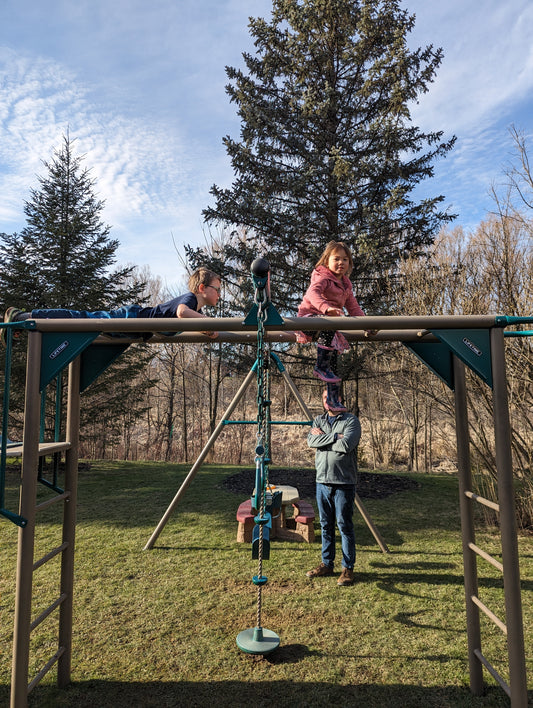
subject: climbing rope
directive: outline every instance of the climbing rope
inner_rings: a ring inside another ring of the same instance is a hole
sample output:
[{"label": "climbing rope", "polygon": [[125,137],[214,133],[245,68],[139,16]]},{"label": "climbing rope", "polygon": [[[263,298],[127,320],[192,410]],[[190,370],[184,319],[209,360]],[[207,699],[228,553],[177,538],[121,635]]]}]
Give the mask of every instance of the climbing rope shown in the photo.
[{"label": "climbing rope", "polygon": [[258,572],[253,581],[257,586],[257,615],[256,626],[261,628],[262,598],[262,589],[267,580],[263,573],[264,541],[264,528],[268,520],[266,513],[266,490],[268,483],[269,446],[269,418],[268,411],[270,403],[269,394],[268,355],[264,335],[264,324],[266,316],[265,304],[267,300],[266,291],[256,288],[256,294],[255,301],[258,307],[257,316],[257,417],[258,424],[256,452],[256,477],[256,497],[259,501],[255,508],[260,512],[255,522],[259,524],[258,555]]}]

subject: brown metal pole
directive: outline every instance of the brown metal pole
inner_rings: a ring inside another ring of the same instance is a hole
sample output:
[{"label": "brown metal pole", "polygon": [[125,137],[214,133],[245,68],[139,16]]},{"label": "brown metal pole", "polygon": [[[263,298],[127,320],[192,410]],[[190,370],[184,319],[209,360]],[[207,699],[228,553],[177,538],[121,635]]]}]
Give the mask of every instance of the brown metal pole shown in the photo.
[{"label": "brown metal pole", "polygon": [[[221,343],[243,344],[256,345],[257,335],[252,331],[219,331],[216,341],[199,331],[179,332],[171,336],[162,335],[155,331],[148,344],[202,343],[206,344]],[[386,329],[368,337],[363,330],[342,331],[348,341],[355,342],[382,342],[386,341],[417,342],[439,342],[439,339],[427,330],[396,330]],[[296,332],[289,330],[269,330],[265,332],[264,341],[269,342],[296,343]],[[109,337],[101,336],[94,340],[93,345],[109,345],[110,341]],[[133,344],[140,341],[124,334],[121,340],[121,344]]]},{"label": "brown metal pole", "polygon": [[18,530],[18,549],[12,667],[11,708],[24,708],[27,704],[30,636],[33,578],[33,565],[35,530],[37,473],[38,468],[39,448],[40,395],[39,390],[42,335],[38,332],[30,331],[28,335],[28,340],[22,462],[19,512],[27,521],[27,525]]},{"label": "brown metal pole", "polygon": [[466,496],[466,492],[472,491],[472,480],[470,454],[468,414],[464,364],[454,355],[453,363],[455,390],[455,409],[460,511],[461,521],[464,571],[464,583],[466,606],[468,653],[471,692],[475,695],[481,695],[483,691],[483,667],[475,654],[475,650],[481,650],[481,641],[479,608],[471,599],[478,596],[477,563],[477,557],[468,544],[475,542],[475,533],[472,501]]},{"label": "brown metal pole", "polygon": [[72,649],[72,627],[73,605],[75,547],[77,504],[79,441],[80,409],[80,358],[78,357],[69,366],[68,397],[66,431],[66,439],[71,445],[65,454],[65,489],[70,495],[64,500],[63,519],[63,542],[68,545],[62,553],[61,566],[61,594],[66,597],[60,607],[59,622],[59,648],[65,648],[58,661],[58,686],[65,687],[70,681]]},{"label": "brown metal pole", "polygon": [[[496,315],[438,315],[434,316],[377,316],[355,317],[284,317],[283,325],[267,326],[267,332],[340,330],[365,332],[367,330],[420,330],[466,328],[473,329],[494,327],[496,320]],[[196,332],[209,331],[232,332],[252,332],[257,329],[255,325],[244,326],[243,319],[238,317],[218,318],[104,319],[34,319],[37,331],[60,332],[179,332]],[[371,334],[368,339],[373,340]]]},{"label": "brown metal pole", "polygon": [[308,407],[302,397],[299,391],[293,381],[292,378],[285,368],[280,372],[285,382],[294,396],[302,412],[307,418],[310,422],[314,419]]},{"label": "brown metal pole", "polygon": [[521,596],[519,563],[515,509],[511,444],[511,431],[508,402],[504,337],[503,328],[494,328],[490,331],[493,378],[493,405],[498,489],[504,582],[508,651],[512,708],[525,708],[528,703]]},{"label": "brown metal pole", "polygon": [[144,548],[142,550],[151,550],[160,534],[178,503],[192,481],[205,458],[217,439],[225,424],[225,421],[229,418],[251,382],[256,376],[255,369],[251,369],[247,376],[228,407],[219,423],[213,432],[187,476],[180,487]]}]

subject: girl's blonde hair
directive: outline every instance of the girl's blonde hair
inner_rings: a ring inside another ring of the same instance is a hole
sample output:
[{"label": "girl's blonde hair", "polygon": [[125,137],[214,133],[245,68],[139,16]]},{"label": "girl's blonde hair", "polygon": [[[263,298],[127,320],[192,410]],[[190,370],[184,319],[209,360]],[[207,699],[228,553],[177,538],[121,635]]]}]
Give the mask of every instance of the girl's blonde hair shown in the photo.
[{"label": "girl's blonde hair", "polygon": [[348,269],[346,274],[348,278],[353,270],[353,258],[350,249],[344,242],[331,240],[327,245],[315,267],[322,266],[328,267],[328,262],[331,255],[335,250],[343,250],[347,255],[349,263]]},{"label": "girl's blonde hair", "polygon": [[205,287],[209,285],[215,280],[220,280],[220,276],[214,272],[204,267],[200,267],[191,274],[188,281],[189,290],[193,293],[197,294],[199,291],[199,287],[202,283]]}]

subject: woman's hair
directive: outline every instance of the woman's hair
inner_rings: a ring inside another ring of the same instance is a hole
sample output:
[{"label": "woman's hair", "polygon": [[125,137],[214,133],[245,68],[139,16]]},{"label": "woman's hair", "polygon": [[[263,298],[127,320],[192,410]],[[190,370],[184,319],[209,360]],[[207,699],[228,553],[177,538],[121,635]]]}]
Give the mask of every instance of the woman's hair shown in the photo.
[{"label": "woman's hair", "polygon": [[220,280],[220,276],[214,272],[204,267],[200,267],[193,272],[189,278],[188,283],[189,290],[195,294],[199,292],[199,287],[202,283],[205,287],[209,285],[215,280]]},{"label": "woman's hair", "polygon": [[353,269],[353,258],[351,252],[349,248],[344,242],[331,240],[327,245],[315,267],[322,266],[320,265],[327,267],[329,259],[332,253],[336,250],[344,250],[348,258],[349,263],[348,270],[346,274],[349,277]]}]

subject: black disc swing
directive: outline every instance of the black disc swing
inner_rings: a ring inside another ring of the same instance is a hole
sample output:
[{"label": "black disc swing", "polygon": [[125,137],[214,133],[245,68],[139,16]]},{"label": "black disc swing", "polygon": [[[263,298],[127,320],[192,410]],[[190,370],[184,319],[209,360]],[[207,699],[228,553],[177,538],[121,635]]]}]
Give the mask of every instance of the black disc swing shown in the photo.
[{"label": "black disc swing", "polygon": [[254,494],[252,500],[252,506],[259,511],[255,518],[254,539],[252,546],[252,557],[258,559],[258,571],[252,580],[257,589],[257,609],[256,626],[240,632],[236,639],[238,647],[246,653],[261,655],[270,653],[279,646],[280,638],[276,633],[262,626],[262,589],[268,579],[263,573],[263,559],[269,557],[269,530],[271,526],[271,514],[267,509],[268,465],[270,461],[270,393],[269,360],[264,337],[264,327],[267,319],[270,302],[269,273],[269,264],[265,259],[259,258],[252,263],[251,269],[255,292],[255,304],[247,318],[249,324],[251,318],[257,319],[257,358],[255,364],[257,375],[257,415],[258,427],[255,453],[256,473]]}]

